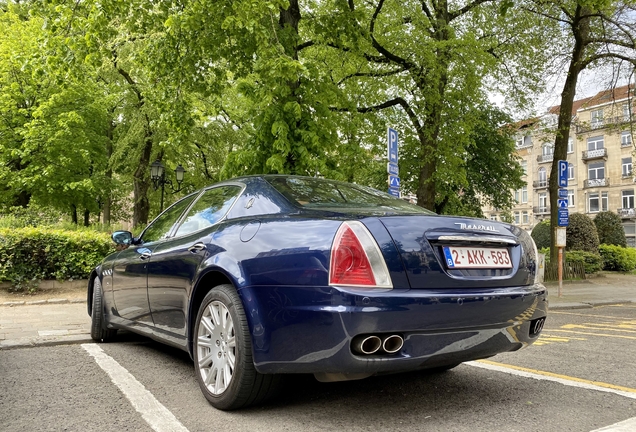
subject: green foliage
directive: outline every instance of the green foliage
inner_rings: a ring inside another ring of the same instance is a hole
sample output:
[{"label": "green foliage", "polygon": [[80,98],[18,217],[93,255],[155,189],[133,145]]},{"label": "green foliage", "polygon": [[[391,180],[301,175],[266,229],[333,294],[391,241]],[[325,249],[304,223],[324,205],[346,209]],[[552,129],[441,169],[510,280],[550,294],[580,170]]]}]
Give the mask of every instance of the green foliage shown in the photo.
[{"label": "green foliage", "polygon": [[579,213],[574,213],[569,216],[569,224],[566,231],[567,242],[566,246],[566,250],[571,251],[587,251],[595,254],[598,253],[599,239],[596,226],[592,220],[586,215]]},{"label": "green foliage", "polygon": [[88,230],[74,231],[68,231],[57,229],[28,227],[15,229],[0,228],[0,280],[12,282],[16,289],[25,289],[25,284],[33,286],[34,281],[45,279],[54,279],[61,280],[87,278],[96,265],[107,255],[115,250],[109,235]]},{"label": "green foliage", "polygon": [[536,225],[533,229],[531,235],[538,249],[549,248],[550,246],[550,220],[544,220]]},{"label": "green foliage", "polygon": [[600,244],[615,245],[625,247],[627,246],[625,232],[622,225],[622,221],[619,215],[610,211],[602,212],[597,214],[593,221],[597,229]]},{"label": "green foliage", "polygon": [[597,253],[578,250],[571,251],[565,251],[565,261],[572,263],[582,263],[585,269],[585,273],[588,274],[596,273],[603,268],[603,258]]},{"label": "green foliage", "polygon": [[636,269],[636,249],[606,244],[600,244],[599,249],[600,254],[603,258],[604,264],[604,270],[627,272]]}]

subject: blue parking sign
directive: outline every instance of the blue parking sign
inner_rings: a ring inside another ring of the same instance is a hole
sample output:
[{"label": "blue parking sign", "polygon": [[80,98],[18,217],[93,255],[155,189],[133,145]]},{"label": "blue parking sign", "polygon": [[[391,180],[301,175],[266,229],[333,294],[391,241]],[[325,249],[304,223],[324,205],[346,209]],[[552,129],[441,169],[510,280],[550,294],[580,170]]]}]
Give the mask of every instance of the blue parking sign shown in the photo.
[{"label": "blue parking sign", "polygon": [[561,187],[567,187],[568,183],[568,165],[567,161],[562,160],[558,160],[558,186]]}]

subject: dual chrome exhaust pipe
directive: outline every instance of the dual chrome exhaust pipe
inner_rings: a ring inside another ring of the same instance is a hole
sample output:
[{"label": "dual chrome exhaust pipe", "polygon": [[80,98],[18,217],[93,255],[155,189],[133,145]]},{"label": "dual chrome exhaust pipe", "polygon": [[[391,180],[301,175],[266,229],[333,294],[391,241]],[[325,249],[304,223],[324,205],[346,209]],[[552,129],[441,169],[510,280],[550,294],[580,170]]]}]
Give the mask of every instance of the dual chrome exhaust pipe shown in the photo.
[{"label": "dual chrome exhaust pipe", "polygon": [[380,352],[388,354],[393,354],[399,351],[403,347],[404,341],[402,336],[395,334],[391,335],[385,335],[381,337],[376,335],[371,335],[359,336],[355,338],[352,343],[353,351],[359,354],[370,355]]}]

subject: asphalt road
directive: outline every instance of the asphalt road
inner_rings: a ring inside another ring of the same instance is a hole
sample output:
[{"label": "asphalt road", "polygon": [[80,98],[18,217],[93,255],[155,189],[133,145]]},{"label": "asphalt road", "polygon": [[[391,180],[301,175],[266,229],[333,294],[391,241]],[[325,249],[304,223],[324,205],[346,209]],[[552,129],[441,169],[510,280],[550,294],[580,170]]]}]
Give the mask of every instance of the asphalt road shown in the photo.
[{"label": "asphalt road", "polygon": [[[379,377],[344,383],[318,383],[310,376],[295,376],[288,380],[282,396],[268,405],[229,413],[215,410],[204,399],[195,380],[192,362],[186,354],[142,338],[129,337],[118,343],[29,348],[0,351],[0,431],[149,431],[153,429],[200,431],[380,431],[559,431],[591,431],[636,417],[636,304],[580,310],[552,311],[539,342],[527,349],[497,356],[487,361],[462,365],[451,371],[439,374],[415,373]],[[142,393],[161,404],[163,411],[144,416],[140,414],[152,403],[134,401]],[[113,380],[100,365],[110,364],[119,371]],[[619,430],[618,425],[611,430],[636,431],[636,419]],[[113,383],[118,380],[123,382],[124,391]]]}]

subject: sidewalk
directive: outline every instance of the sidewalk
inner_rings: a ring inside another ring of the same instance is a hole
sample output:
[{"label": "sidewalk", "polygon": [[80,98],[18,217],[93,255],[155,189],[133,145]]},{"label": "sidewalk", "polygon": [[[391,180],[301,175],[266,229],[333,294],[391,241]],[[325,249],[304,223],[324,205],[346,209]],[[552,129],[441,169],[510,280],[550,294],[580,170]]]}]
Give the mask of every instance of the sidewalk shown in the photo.
[{"label": "sidewalk", "polygon": [[[87,313],[85,296],[81,293],[71,298],[61,298],[30,302],[8,302],[0,304],[0,350],[13,348],[90,342],[90,318]],[[551,310],[588,308],[607,304],[636,303],[636,275],[609,275],[578,282],[564,282],[561,297],[558,297],[558,283],[550,282],[545,284],[549,291],[549,302]]]}]

